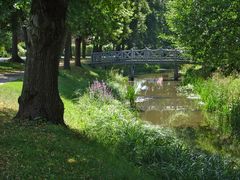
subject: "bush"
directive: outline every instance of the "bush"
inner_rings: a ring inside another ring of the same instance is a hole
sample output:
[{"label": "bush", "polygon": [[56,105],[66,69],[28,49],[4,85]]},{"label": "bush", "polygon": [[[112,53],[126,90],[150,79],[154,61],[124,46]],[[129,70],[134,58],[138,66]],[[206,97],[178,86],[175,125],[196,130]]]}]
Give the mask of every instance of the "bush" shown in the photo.
[{"label": "bush", "polygon": [[5,47],[0,47],[0,57],[9,57],[11,55],[6,51]]}]

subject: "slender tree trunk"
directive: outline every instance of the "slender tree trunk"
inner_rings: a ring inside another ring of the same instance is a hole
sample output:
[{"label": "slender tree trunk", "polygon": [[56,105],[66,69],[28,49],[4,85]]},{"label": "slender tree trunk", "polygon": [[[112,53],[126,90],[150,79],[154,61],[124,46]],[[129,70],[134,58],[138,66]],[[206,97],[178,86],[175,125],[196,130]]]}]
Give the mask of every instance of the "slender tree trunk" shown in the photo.
[{"label": "slender tree trunk", "polygon": [[24,63],[23,59],[20,58],[18,54],[18,36],[19,24],[18,19],[17,12],[14,12],[12,15],[11,19],[12,39],[12,45],[11,54],[12,56],[10,60],[8,61],[20,63]]},{"label": "slender tree trunk", "polygon": [[58,71],[60,52],[62,51],[64,40],[65,22],[68,0],[32,0],[30,22],[27,32],[27,45],[28,51],[22,92],[19,98],[19,109],[15,119],[23,120],[26,119],[31,120],[35,120],[42,118],[57,124],[64,124],[63,115],[64,111],[64,107],[59,95],[58,86]]},{"label": "slender tree trunk", "polygon": [[71,41],[70,44],[71,42],[70,49],[70,59],[74,58],[73,57],[72,48],[72,34],[71,36],[70,39],[71,37]]},{"label": "slender tree trunk", "polygon": [[86,40],[84,37],[82,40],[82,58],[84,58],[85,60],[86,56]]},{"label": "slender tree trunk", "polygon": [[102,52],[103,50],[103,45],[98,45],[98,52]]},{"label": "slender tree trunk", "polygon": [[64,69],[70,69],[70,65],[71,53],[71,35],[70,31],[67,31],[65,45],[64,61]]},{"label": "slender tree trunk", "polygon": [[75,41],[75,49],[76,53],[75,58],[75,65],[80,67],[81,65],[81,43],[82,39],[80,36],[76,38]]},{"label": "slender tree trunk", "polygon": [[98,46],[99,45],[95,44],[93,46],[93,52],[98,52]]},{"label": "slender tree trunk", "polygon": [[122,43],[121,48],[121,50],[125,50],[125,45],[126,44]]},{"label": "slender tree trunk", "polygon": [[121,50],[121,46],[119,45],[116,46],[116,51],[120,51]]}]

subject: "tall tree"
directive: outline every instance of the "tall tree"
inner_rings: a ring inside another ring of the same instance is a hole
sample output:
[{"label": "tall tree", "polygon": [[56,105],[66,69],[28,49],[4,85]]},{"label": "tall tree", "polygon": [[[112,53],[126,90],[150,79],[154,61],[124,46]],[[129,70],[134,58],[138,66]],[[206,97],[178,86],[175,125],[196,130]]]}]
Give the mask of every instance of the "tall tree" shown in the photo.
[{"label": "tall tree", "polygon": [[147,0],[148,2],[149,7],[151,11],[151,12],[146,18],[146,23],[147,29],[144,35],[144,45],[150,48],[167,47],[171,46],[171,42],[165,38],[169,33],[171,33],[167,24],[165,16],[166,12],[166,3],[168,0],[163,1],[155,0]]},{"label": "tall tree", "polygon": [[132,0],[133,2],[132,7],[134,14],[133,13],[133,18],[130,24],[131,33],[127,39],[126,42],[128,46],[128,49],[135,47],[139,48],[143,48],[145,47],[144,40],[144,33],[146,32],[147,28],[146,23],[146,19],[147,15],[151,12],[148,4],[146,0]]},{"label": "tall tree", "polygon": [[179,46],[189,49],[191,54],[195,60],[202,62],[211,66],[216,67],[228,74],[234,71],[240,72],[240,10],[239,12],[240,6],[239,0],[220,0],[222,1],[212,0],[197,1],[189,0],[169,0],[168,7],[168,12],[167,16],[168,22],[174,34],[175,43]]},{"label": "tall tree", "polygon": [[68,29],[66,33],[65,45],[64,50],[65,48],[64,55],[64,69],[70,69],[71,52],[71,48],[72,38],[71,33]]},{"label": "tall tree", "polygon": [[[29,0],[4,0],[6,1],[1,1],[0,4],[1,11],[0,12],[0,28],[6,35],[6,32],[11,32],[12,44],[11,53],[12,57],[11,57],[10,61],[15,62],[20,62],[20,63],[24,62],[18,55],[18,36],[20,29],[20,23],[24,21],[26,18],[29,7]],[[1,38],[0,43],[2,39],[3,38]]]},{"label": "tall tree", "polygon": [[12,62],[24,63],[23,59],[19,57],[18,52],[18,34],[20,27],[19,20],[19,16],[21,12],[22,11],[20,11],[16,9],[16,10],[13,11],[11,15],[11,23],[12,39],[12,43],[11,54],[12,56],[10,60]]},{"label": "tall tree", "polygon": [[79,36],[77,38],[76,36],[75,43],[75,65],[80,67],[81,65],[81,48],[82,38],[83,37]]},{"label": "tall tree", "polygon": [[16,118],[19,119],[27,119],[34,120],[38,118],[44,118],[52,122],[59,124],[64,124],[63,115],[64,111],[64,107],[59,95],[58,86],[58,69],[60,53],[63,47],[65,27],[65,21],[68,3],[68,0],[32,0],[31,6],[30,21],[29,27],[27,29],[27,47],[28,51],[22,92],[19,98],[19,109]]}]

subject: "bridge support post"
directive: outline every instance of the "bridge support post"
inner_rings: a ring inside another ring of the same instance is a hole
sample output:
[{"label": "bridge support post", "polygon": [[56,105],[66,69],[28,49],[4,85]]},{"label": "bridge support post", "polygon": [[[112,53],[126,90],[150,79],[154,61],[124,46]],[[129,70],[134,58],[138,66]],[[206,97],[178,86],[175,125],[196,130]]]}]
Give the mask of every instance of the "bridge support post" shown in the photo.
[{"label": "bridge support post", "polygon": [[175,64],[174,75],[174,81],[178,81],[179,79],[179,68],[177,64]]},{"label": "bridge support post", "polygon": [[134,81],[135,67],[136,66],[132,65],[130,67],[129,77],[129,81]]}]

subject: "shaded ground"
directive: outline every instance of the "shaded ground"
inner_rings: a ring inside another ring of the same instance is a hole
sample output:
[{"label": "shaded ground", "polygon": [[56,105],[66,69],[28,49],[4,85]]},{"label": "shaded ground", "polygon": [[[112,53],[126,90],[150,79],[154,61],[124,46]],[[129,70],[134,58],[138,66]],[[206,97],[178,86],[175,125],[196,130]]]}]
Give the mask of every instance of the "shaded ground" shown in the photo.
[{"label": "shaded ground", "polygon": [[8,82],[19,80],[23,78],[23,76],[24,72],[22,71],[16,71],[18,72],[8,73],[0,74],[0,85],[5,83]]},{"label": "shaded ground", "polygon": [[[17,99],[20,94],[22,86],[22,82],[18,81],[19,82],[11,82],[2,84],[0,88],[0,179],[153,179],[143,172],[137,167],[120,155],[113,153],[109,148],[105,147],[94,140],[64,127],[54,125],[44,122],[32,122],[22,123],[12,122],[11,120],[15,115],[18,108]],[[73,88],[79,88],[79,86],[70,86],[69,90],[67,86],[73,81],[66,82],[68,80],[63,81],[64,77],[60,77],[61,84],[62,94],[64,94],[64,99],[65,108],[70,110],[71,101],[69,101],[65,98],[70,97],[73,92]],[[8,79],[18,78],[18,76],[10,75]],[[87,81],[80,85],[87,86]],[[62,74],[60,75],[66,77],[68,75]],[[69,77],[70,79],[75,77]]]}]

